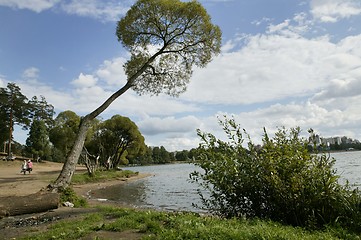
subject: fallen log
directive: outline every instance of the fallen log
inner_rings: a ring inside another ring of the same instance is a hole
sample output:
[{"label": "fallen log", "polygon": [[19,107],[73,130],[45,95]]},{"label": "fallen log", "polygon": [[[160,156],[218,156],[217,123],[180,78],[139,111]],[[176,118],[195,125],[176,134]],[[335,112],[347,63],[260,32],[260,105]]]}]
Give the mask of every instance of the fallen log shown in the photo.
[{"label": "fallen log", "polygon": [[26,214],[45,212],[54,209],[58,208],[59,202],[59,193],[54,193],[41,191],[34,194],[29,195],[25,196],[9,196],[0,198],[0,218],[6,216],[12,216]]}]

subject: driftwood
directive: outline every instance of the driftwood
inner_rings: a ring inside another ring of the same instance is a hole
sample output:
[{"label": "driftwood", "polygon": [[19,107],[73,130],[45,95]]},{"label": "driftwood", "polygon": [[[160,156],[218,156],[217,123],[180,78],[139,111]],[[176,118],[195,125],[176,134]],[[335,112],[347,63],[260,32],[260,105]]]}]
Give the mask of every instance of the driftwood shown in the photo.
[{"label": "driftwood", "polygon": [[14,196],[4,197],[0,198],[0,217],[27,214],[44,212],[50,210],[58,208],[59,200],[59,193],[43,192],[41,191],[34,194],[29,195],[25,196]]}]

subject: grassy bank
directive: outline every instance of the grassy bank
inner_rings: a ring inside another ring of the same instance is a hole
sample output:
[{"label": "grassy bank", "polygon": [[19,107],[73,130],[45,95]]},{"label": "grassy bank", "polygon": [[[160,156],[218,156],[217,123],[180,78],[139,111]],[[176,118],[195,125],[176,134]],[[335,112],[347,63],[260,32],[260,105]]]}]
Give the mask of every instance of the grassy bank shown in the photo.
[{"label": "grassy bank", "polygon": [[[348,232],[342,229],[329,228],[322,231],[309,231],[305,229],[292,227],[269,221],[254,220],[222,219],[217,217],[200,215],[195,213],[183,213],[161,212],[153,210],[142,210],[101,205],[96,207],[96,212],[88,212],[81,214],[75,218],[64,218],[57,220],[46,226],[40,226],[27,230],[24,234],[28,235],[16,239],[101,239],[172,239],[228,239],[232,240],[243,239],[311,239],[332,239],[360,239],[361,236]],[[105,171],[99,172],[94,176],[90,177],[86,174],[76,174],[73,179],[75,184],[80,184],[115,179],[127,178],[138,174],[128,171]],[[68,192],[70,197],[74,197],[74,192]]]},{"label": "grassy bank", "polygon": [[202,216],[192,213],[177,213],[161,212],[150,210],[142,210],[108,207],[99,207],[99,211],[96,213],[85,214],[74,220],[62,220],[51,226],[47,230],[22,239],[130,239],[233,239],[313,239],[317,240],[322,239],[360,239],[359,236],[348,233],[341,230],[335,230],[329,229],[322,232],[318,231],[312,232],[299,228],[295,228],[288,226],[284,226],[277,223],[264,221],[254,220],[250,221],[233,219],[225,220],[210,216]]},{"label": "grassy bank", "polygon": [[127,170],[111,170],[107,171],[103,170],[105,171],[96,171],[93,175],[89,175],[88,173],[75,174],[72,179],[72,184],[82,184],[98,182],[112,180],[129,178],[130,177],[138,175],[140,173]]}]

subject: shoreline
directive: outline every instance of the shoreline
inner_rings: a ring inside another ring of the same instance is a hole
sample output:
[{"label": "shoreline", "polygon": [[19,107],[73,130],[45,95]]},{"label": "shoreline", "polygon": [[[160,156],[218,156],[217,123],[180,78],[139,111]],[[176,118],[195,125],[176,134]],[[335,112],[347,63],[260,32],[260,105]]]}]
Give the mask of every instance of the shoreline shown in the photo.
[{"label": "shoreline", "polygon": [[112,180],[108,180],[100,182],[92,183],[80,184],[76,184],[72,185],[73,190],[80,196],[84,197],[87,201],[90,206],[103,205],[109,205],[123,207],[121,206],[131,207],[131,205],[123,204],[119,202],[110,201],[106,199],[92,198],[91,196],[91,192],[95,190],[102,189],[112,186],[116,185],[120,185],[146,178],[150,176],[152,176],[152,174],[148,173],[138,173],[138,175],[127,178],[121,179]]}]

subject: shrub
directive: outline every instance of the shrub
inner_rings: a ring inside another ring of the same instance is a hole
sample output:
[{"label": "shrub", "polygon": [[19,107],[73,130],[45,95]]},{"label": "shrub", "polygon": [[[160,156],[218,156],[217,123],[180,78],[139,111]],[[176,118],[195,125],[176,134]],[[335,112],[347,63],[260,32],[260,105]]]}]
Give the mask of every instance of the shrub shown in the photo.
[{"label": "shrub", "polygon": [[[198,190],[205,208],[214,213],[227,218],[238,217],[269,219],[297,226],[305,226],[315,228],[336,223],[345,226],[359,228],[360,224],[360,193],[357,189],[353,191],[348,184],[343,186],[338,183],[339,177],[333,168],[335,160],[324,154],[312,154],[307,150],[309,142],[299,137],[300,129],[295,127],[289,130],[281,128],[275,133],[275,137],[271,139],[264,128],[263,142],[262,146],[255,146],[246,132],[232,119],[218,120],[228,138],[227,142],[221,140],[209,133],[203,133],[197,130],[202,142],[199,147],[200,153],[200,159],[194,163],[205,171],[196,171],[191,174],[191,179],[207,190],[209,195]],[[243,134],[248,138],[247,148],[243,147],[244,141]]]},{"label": "shrub", "polygon": [[85,198],[83,197],[78,196],[75,192],[71,187],[66,187],[68,188],[61,188],[59,192],[60,192],[60,201],[62,204],[66,202],[70,202],[74,204],[74,207],[85,207],[87,206],[87,202]]}]

